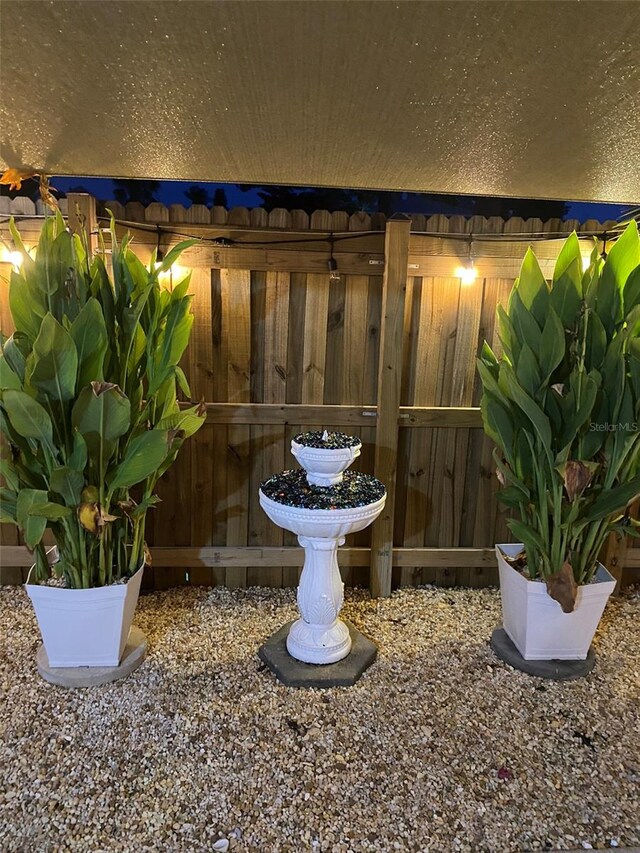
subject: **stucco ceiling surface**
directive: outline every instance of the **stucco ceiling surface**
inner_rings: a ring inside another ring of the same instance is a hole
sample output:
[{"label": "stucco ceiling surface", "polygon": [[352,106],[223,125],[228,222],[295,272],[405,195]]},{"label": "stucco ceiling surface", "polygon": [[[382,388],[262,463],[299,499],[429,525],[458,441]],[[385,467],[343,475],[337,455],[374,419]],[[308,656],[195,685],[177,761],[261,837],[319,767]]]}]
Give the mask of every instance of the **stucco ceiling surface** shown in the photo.
[{"label": "stucco ceiling surface", "polygon": [[0,5],[0,155],[3,165],[20,165],[59,174],[319,185],[628,202],[640,202],[640,2],[582,2],[466,2],[360,1],[240,2],[128,0],[30,2],[5,0]]}]

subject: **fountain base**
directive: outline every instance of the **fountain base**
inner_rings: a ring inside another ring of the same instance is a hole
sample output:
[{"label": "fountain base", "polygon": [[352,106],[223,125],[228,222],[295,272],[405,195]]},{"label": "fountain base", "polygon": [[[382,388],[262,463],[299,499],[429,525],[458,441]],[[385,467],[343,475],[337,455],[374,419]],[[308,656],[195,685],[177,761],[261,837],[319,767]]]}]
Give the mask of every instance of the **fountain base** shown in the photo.
[{"label": "fountain base", "polygon": [[292,687],[309,688],[325,688],[354,686],[367,668],[375,661],[377,654],[377,646],[347,621],[341,623],[348,631],[350,642],[350,652],[338,662],[319,665],[300,661],[290,655],[287,649],[287,640],[290,630],[295,623],[286,624],[271,636],[259,649],[258,653],[261,660],[283,685]]},{"label": "fountain base", "polygon": [[302,618],[292,624],[287,641],[287,649],[290,655],[302,662],[313,664],[330,664],[341,660],[349,654],[352,644],[349,630],[343,621],[336,618],[331,625],[306,623]]}]

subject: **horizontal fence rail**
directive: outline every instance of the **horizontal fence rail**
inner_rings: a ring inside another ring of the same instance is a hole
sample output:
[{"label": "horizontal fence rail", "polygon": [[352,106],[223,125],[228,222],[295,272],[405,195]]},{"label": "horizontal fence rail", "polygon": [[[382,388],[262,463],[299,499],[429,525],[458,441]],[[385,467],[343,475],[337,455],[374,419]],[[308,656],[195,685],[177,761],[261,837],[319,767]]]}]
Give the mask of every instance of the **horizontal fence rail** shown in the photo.
[{"label": "horizontal fence rail", "polygon": [[[610,239],[616,223],[548,221],[435,215],[388,222],[382,214],[215,208],[106,203],[95,220],[86,196],[69,196],[61,206],[75,214],[80,204],[94,232],[107,227],[106,208],[114,214],[119,234],[131,229],[139,256],[146,261],[157,247],[165,251],[189,234],[200,240],[179,259],[183,269],[191,269],[194,321],[191,341],[182,365],[190,381],[193,399],[205,401],[208,419],[158,485],[161,503],[149,513],[149,536],[154,562],[145,582],[158,588],[185,583],[280,586],[297,584],[303,554],[295,536],[274,526],[258,506],[258,487],[265,477],[296,464],[290,453],[290,439],[303,429],[339,429],[361,437],[363,451],[354,468],[379,475],[389,489],[389,513],[368,530],[349,536],[340,558],[346,584],[371,584],[376,593],[388,594],[392,585],[424,583],[479,586],[497,582],[493,544],[509,540],[505,511],[497,504],[492,447],[481,428],[476,358],[484,340],[500,349],[494,319],[497,305],[505,302],[531,240],[545,274],[550,276],[564,236],[574,229],[587,241]],[[0,525],[0,582],[22,583],[31,559],[14,526]],[[7,216],[14,214],[26,245],[36,244],[44,211],[40,203],[0,196],[0,233],[8,237]],[[630,581],[640,577],[640,549],[610,545],[609,562]],[[478,277],[471,285],[463,285],[454,271],[469,255],[469,236]],[[12,329],[6,284],[0,280],[0,328],[7,334]],[[333,250],[340,278],[330,282],[327,264]],[[0,278],[7,279],[11,268],[0,256]]]}]

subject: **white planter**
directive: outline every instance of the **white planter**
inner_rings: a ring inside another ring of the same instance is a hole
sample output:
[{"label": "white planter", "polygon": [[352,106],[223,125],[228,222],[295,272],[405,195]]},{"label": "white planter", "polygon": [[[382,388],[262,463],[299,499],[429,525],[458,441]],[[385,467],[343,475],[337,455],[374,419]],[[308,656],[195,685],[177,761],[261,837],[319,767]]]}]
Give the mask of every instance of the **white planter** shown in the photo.
[{"label": "white planter", "polygon": [[142,566],[126,583],[88,589],[69,589],[26,583],[25,587],[33,605],[47,655],[50,667],[115,667],[119,665],[129,634],[139,594],[143,571]]},{"label": "white planter", "polygon": [[343,473],[361,453],[361,444],[344,448],[326,449],[307,446],[292,440],[291,445],[291,452],[299,463],[307,472],[307,479],[310,484],[324,487],[328,487],[340,483],[343,479]]},{"label": "white planter", "polygon": [[504,629],[525,660],[585,660],[593,638],[608,599],[615,587],[616,581],[603,566],[599,565],[593,583],[579,586],[574,611],[570,613],[564,613],[559,603],[549,596],[544,582],[529,580],[506,562],[500,551],[513,557],[523,550],[522,544],[502,544],[496,546],[499,570]]}]

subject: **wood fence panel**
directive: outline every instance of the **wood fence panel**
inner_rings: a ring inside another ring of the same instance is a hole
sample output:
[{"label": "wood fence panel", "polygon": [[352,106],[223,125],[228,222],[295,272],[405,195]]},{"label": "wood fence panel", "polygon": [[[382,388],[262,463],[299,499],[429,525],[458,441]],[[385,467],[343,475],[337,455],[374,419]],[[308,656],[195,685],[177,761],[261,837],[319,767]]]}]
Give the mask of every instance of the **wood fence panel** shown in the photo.
[{"label": "wood fence panel", "polygon": [[[158,232],[134,223],[157,223],[165,252],[187,232],[206,239],[183,256],[183,265],[192,267],[194,327],[184,364],[194,399],[210,403],[207,423],[184,447],[175,466],[163,477],[158,490],[163,502],[149,514],[148,537],[158,554],[153,583],[160,588],[182,583],[295,585],[302,561],[295,536],[274,526],[258,506],[258,487],[265,477],[296,465],[290,453],[291,438],[300,431],[325,427],[360,435],[363,451],[353,468],[373,473],[376,462],[376,440],[382,441],[377,422],[383,287],[383,215],[253,209],[172,205],[112,204],[117,219],[126,220],[142,256],[147,257],[158,241]],[[505,303],[530,235],[568,233],[577,223],[534,220],[413,215],[400,343],[392,358],[400,386],[393,528],[393,582],[483,585],[496,579],[491,552],[494,542],[507,539],[506,514],[497,504],[492,446],[479,427],[480,386],[474,363],[485,338],[499,351],[495,314],[497,303]],[[0,582],[23,580],[29,560],[14,525],[0,525]],[[347,584],[367,584],[372,530],[350,536],[342,566]],[[480,277],[466,287],[454,275],[455,266],[468,255],[468,243],[458,235],[473,235],[472,251]],[[535,246],[546,275],[550,273],[561,243],[546,239]],[[0,280],[0,329],[11,332],[7,282]],[[3,213],[40,213],[31,202],[4,199]],[[29,218],[19,224],[27,245],[35,245],[41,224]],[[638,576],[640,553],[636,543],[629,550],[625,578]],[[330,282],[327,266],[332,241],[340,278]],[[519,242],[498,242],[482,238],[505,231]],[[580,231],[602,234],[606,227],[590,220]],[[212,236],[233,240],[230,246],[212,245]],[[0,262],[0,279],[9,277],[10,266]],[[386,411],[386,437],[394,429]]]}]

